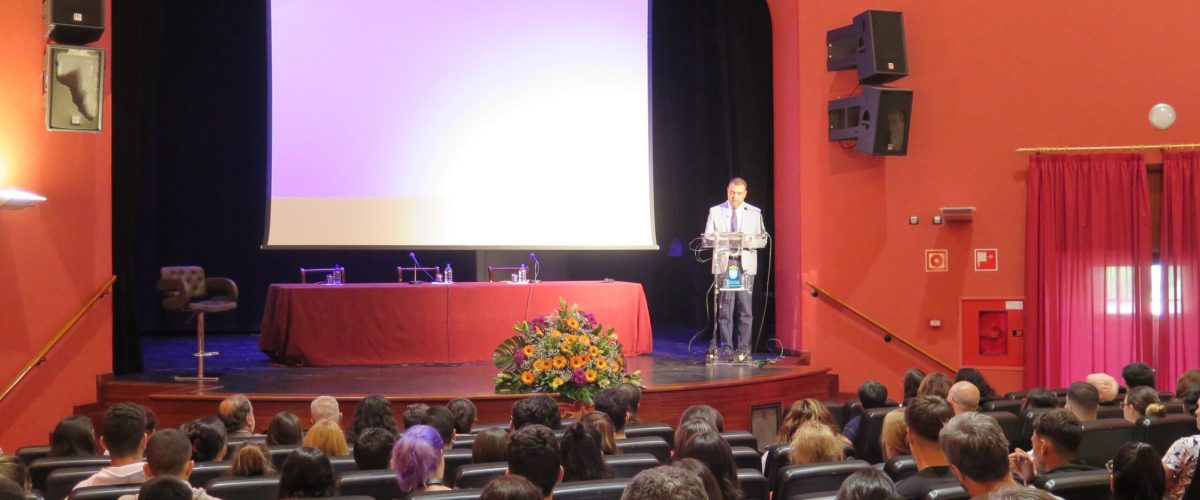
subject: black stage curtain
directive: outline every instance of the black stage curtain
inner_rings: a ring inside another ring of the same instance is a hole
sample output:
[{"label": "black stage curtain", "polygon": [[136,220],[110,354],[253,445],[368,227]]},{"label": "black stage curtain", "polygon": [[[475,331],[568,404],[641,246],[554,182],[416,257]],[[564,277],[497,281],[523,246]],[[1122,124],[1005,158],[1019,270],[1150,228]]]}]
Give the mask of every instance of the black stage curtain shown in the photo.
[{"label": "black stage curtain", "polygon": [[[213,332],[257,332],[269,283],[296,281],[298,267],[339,263],[348,268],[351,281],[395,281],[394,267],[407,258],[397,251],[261,251],[265,218],[267,180],[267,9],[264,0],[223,0],[204,2],[148,0],[113,3],[113,260],[119,279],[115,296],[114,368],[119,374],[140,371],[138,340],[143,334],[192,332],[183,315],[162,312],[154,285],[161,265],[201,264],[209,275],[234,278],[241,295],[237,311],[209,316],[208,329]],[[644,283],[655,324],[705,328],[705,292],[711,280],[707,265],[694,262],[687,243],[702,231],[708,207],[723,201],[726,180],[736,175],[748,179],[750,203],[762,207],[772,230],[773,156],[771,37],[769,12],[764,0],[656,0],[652,2],[651,39],[655,217],[660,251],[564,251],[570,280],[610,278]],[[424,262],[452,262],[461,277],[475,274],[475,255],[468,251],[423,252]],[[757,312],[761,310],[768,255],[761,256]],[[773,337],[773,310],[767,309],[765,337]]]}]

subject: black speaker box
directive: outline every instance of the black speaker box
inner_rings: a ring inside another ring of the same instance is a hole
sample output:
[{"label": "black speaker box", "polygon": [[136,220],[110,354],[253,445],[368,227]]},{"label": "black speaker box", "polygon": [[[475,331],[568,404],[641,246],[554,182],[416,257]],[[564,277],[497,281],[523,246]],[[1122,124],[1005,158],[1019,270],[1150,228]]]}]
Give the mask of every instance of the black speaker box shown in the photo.
[{"label": "black speaker box", "polygon": [[907,152],[913,95],[913,90],[883,87],[865,86],[862,94],[854,97],[830,101],[828,105],[829,125],[829,139],[834,141],[856,139],[858,151],[874,155],[905,156]]},{"label": "black speaker box", "polygon": [[901,12],[868,10],[854,17],[851,25],[827,31],[827,70],[832,71],[848,69],[857,69],[859,81],[865,84],[877,84],[892,81],[908,75],[908,70],[903,23],[903,16]]},{"label": "black speaker box", "polygon": [[56,43],[82,45],[97,41],[105,31],[104,6],[104,0],[43,0],[43,14],[46,24],[46,36]]}]

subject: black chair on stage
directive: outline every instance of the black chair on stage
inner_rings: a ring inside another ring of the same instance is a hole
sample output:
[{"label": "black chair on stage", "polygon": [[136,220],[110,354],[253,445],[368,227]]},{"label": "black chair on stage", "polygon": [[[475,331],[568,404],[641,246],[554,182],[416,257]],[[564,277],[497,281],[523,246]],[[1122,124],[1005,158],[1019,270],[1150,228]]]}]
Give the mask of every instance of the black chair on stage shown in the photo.
[{"label": "black chair on stage", "polygon": [[644,470],[659,466],[662,463],[655,457],[647,453],[635,453],[631,454],[609,455],[604,457],[605,464],[609,466],[614,474],[614,478],[631,478],[640,472]]},{"label": "black chair on stage", "polygon": [[133,485],[121,485],[99,486],[85,487],[72,491],[68,498],[72,500],[116,500],[123,495],[138,494],[141,484]]},{"label": "black chair on stage", "polygon": [[451,449],[445,451],[443,455],[445,464],[444,469],[444,479],[449,487],[456,487],[454,482],[458,469],[473,462],[472,449]]},{"label": "black chair on stage", "polygon": [[337,490],[339,495],[358,495],[381,499],[405,498],[406,494],[400,490],[394,470],[383,469],[379,470],[345,472],[337,477]]},{"label": "black chair on stage", "polygon": [[54,470],[62,468],[79,468],[86,467],[99,468],[111,465],[111,458],[106,456],[90,456],[86,457],[51,457],[36,459],[30,464],[29,469],[33,490],[46,491],[48,475]]},{"label": "black chair on stage", "polygon": [[650,453],[663,462],[669,461],[671,448],[665,440],[660,437],[654,436],[646,437],[620,439],[616,440],[616,445],[622,454],[635,453]]},{"label": "black chair on stage", "polygon": [[456,488],[482,488],[492,479],[504,475],[507,470],[508,462],[490,462],[488,463],[472,464],[464,465],[457,470],[454,484]]},{"label": "black chair on stage", "polygon": [[884,465],[883,470],[895,483],[912,476],[918,471],[915,459],[912,455],[903,455],[888,460]]},{"label": "black chair on stage", "polygon": [[162,308],[169,311],[182,311],[192,313],[196,320],[197,328],[197,352],[193,354],[197,361],[197,372],[195,376],[176,376],[175,381],[217,381],[218,377],[206,376],[204,368],[204,359],[220,353],[205,350],[205,323],[206,315],[236,310],[238,298],[238,288],[231,279],[220,277],[206,277],[204,269],[199,266],[169,266],[161,268],[161,276],[156,285],[157,290],[163,293]]},{"label": "black chair on stage", "polygon": [[1110,478],[1107,470],[1096,470],[1056,474],[1048,478],[1039,478],[1033,483],[1037,488],[1047,491],[1066,500],[1086,500],[1102,498],[1108,498],[1110,494]]},{"label": "black chair on stage", "polygon": [[1083,422],[1081,426],[1084,431],[1078,453],[1079,459],[1094,467],[1101,468],[1114,456],[1117,449],[1125,443],[1134,439],[1134,425],[1122,419],[1108,419]]},{"label": "black chair on stage", "polygon": [[846,478],[858,471],[870,467],[870,463],[860,460],[848,460],[846,461],[790,465],[779,470],[772,498],[786,499],[802,494],[837,491]]},{"label": "black chair on stage", "polygon": [[607,479],[559,483],[553,490],[553,498],[557,500],[619,500],[630,480],[623,478],[619,479]]},{"label": "black chair on stage", "polygon": [[669,424],[663,423],[642,423],[644,424],[630,425],[625,428],[625,433],[626,439],[658,436],[668,443],[669,449],[673,449],[673,443],[675,430]]},{"label": "black chair on stage", "polygon": [[44,498],[52,500],[62,500],[67,498],[76,485],[82,481],[87,479],[100,470],[101,466],[94,466],[92,467],[81,467],[59,468],[51,472],[47,478],[45,488],[39,491],[44,491]]},{"label": "black chair on stage", "polygon": [[748,431],[742,430],[733,430],[722,432],[720,434],[727,442],[731,447],[742,446],[757,450],[758,448],[758,442],[756,437]]},{"label": "black chair on stage", "polygon": [[747,500],[769,500],[770,490],[766,477],[756,468],[739,468],[737,472],[737,476],[744,495]]},{"label": "black chair on stage", "polygon": [[210,481],[205,487],[206,493],[212,497],[224,500],[258,500],[279,498],[279,475],[264,476],[243,478],[220,478]]},{"label": "black chair on stage", "polygon": [[762,463],[761,455],[754,449],[743,446],[735,446],[731,448],[734,459],[737,468],[742,469],[747,468],[761,471]]}]

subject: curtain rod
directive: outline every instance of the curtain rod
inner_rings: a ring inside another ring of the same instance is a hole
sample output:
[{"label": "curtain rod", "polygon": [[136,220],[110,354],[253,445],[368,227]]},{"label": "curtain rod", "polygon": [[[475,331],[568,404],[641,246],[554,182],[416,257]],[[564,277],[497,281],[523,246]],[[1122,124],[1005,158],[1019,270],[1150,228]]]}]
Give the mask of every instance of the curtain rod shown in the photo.
[{"label": "curtain rod", "polygon": [[1110,146],[1057,147],[1027,147],[1017,148],[1015,151],[1019,153],[1042,153],[1065,152],[1104,151],[1143,150],[1155,150],[1160,149],[1164,150],[1200,148],[1200,143],[1193,143],[1189,144],[1170,144],[1148,145]]}]

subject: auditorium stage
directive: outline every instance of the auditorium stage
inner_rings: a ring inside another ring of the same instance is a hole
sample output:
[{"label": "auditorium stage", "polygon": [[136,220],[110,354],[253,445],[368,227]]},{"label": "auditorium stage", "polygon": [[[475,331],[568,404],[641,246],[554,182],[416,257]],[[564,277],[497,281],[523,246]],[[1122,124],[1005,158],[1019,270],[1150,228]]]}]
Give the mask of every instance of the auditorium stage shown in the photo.
[{"label": "auditorium stage", "polygon": [[[115,402],[133,400],[154,408],[163,426],[177,426],[198,416],[214,414],[219,400],[232,393],[246,393],[253,402],[259,427],[263,429],[275,413],[288,410],[307,421],[309,403],[316,395],[329,394],[339,398],[347,424],[357,402],[366,395],[381,394],[393,401],[398,415],[410,403],[442,404],[455,397],[469,397],[479,409],[479,422],[507,422],[512,402],[526,395],[496,395],[491,386],[497,370],[488,363],[451,363],[358,367],[293,367],[269,363],[261,353],[253,353],[245,346],[255,346],[258,338],[251,335],[216,336],[209,345],[223,354],[215,360],[215,369],[224,371],[219,383],[201,385],[170,382],[170,368],[181,364],[164,361],[186,355],[186,338],[148,339],[146,346],[147,372],[142,375],[101,378],[98,388],[99,403],[78,409],[98,420],[107,406]],[[695,404],[710,404],[722,412],[729,429],[750,429],[752,409],[776,406],[782,411],[796,399],[807,397],[827,399],[836,394],[837,378],[826,368],[805,366],[806,360],[792,357],[762,366],[705,366],[698,352],[686,353],[686,338],[678,342],[666,336],[655,341],[655,354],[627,358],[629,370],[641,370],[646,387],[641,408],[642,420],[674,423],[685,408]]]}]

